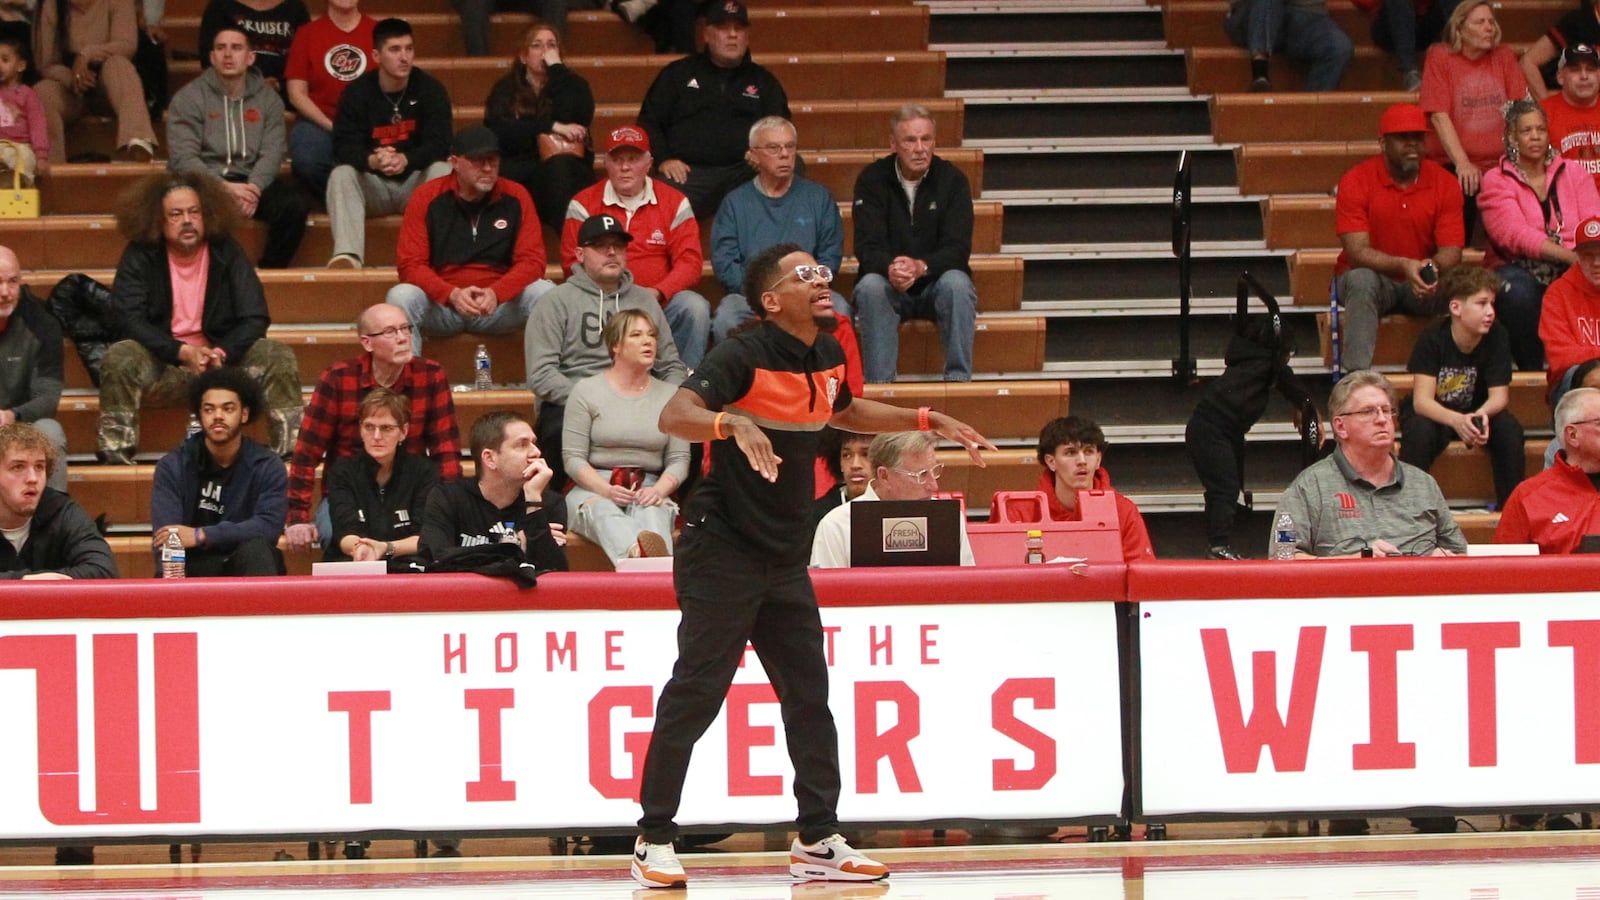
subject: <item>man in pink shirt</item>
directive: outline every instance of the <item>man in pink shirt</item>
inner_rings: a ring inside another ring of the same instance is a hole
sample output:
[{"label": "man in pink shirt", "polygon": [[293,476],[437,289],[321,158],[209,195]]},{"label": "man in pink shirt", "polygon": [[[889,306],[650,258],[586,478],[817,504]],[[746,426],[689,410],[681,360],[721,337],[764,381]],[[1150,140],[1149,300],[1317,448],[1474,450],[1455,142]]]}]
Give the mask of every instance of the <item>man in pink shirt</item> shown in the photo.
[{"label": "man in pink shirt", "polygon": [[139,407],[150,400],[172,404],[185,397],[192,380],[207,370],[238,365],[259,382],[266,400],[271,450],[287,460],[294,448],[303,410],[296,357],[289,347],[265,338],[269,320],[263,288],[248,255],[226,231],[219,211],[232,202],[217,180],[204,175],[167,173],[146,178],[118,215],[119,226],[129,242],[116,271],[112,302],[116,331],[124,338],[111,345],[103,358],[97,453],[102,462],[132,464],[139,445]]}]

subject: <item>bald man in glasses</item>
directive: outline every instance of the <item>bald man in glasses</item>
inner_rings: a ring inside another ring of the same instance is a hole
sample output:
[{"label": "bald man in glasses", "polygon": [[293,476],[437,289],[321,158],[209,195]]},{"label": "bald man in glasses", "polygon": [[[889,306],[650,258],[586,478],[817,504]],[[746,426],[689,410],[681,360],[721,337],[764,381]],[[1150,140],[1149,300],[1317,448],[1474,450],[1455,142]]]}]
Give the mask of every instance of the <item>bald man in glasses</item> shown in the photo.
[{"label": "bald man in glasses", "polygon": [[1286,490],[1277,509],[1291,515],[1297,532],[1297,558],[1324,557],[1442,556],[1465,553],[1466,543],[1435,480],[1427,472],[1394,458],[1397,419],[1395,391],[1383,375],[1369,369],[1350,373],[1333,388],[1329,403],[1333,432],[1338,445],[1333,454],[1303,470]]},{"label": "bald man in glasses", "polygon": [[[935,452],[937,437],[930,432],[911,431],[880,434],[873,439],[867,452],[873,475],[864,493],[849,503],[882,500],[930,500],[939,490],[938,479],[944,468],[937,460]],[[810,568],[848,568],[851,564],[851,504],[846,503],[830,511],[819,524],[813,539]],[[975,561],[964,526],[960,533],[961,566],[974,566]]]},{"label": "bald man in glasses", "polygon": [[332,533],[325,499],[313,513],[312,496],[317,466],[358,454],[363,449],[358,410],[361,400],[375,387],[382,386],[408,399],[411,416],[401,451],[428,456],[437,464],[440,480],[452,480],[461,474],[459,426],[445,369],[438,362],[418,356],[414,349],[414,327],[400,307],[382,303],[368,307],[357,319],[356,327],[364,353],[334,364],[321,374],[305,414],[288,473],[288,505],[286,537],[291,547],[300,551]]}]

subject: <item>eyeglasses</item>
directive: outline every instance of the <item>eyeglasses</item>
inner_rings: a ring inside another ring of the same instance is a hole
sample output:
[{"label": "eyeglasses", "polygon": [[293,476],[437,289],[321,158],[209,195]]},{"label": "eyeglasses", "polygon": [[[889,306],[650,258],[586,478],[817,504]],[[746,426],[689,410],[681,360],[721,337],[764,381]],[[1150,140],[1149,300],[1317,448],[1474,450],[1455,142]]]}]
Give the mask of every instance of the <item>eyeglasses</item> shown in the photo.
[{"label": "eyeglasses", "polygon": [[835,275],[829,266],[818,264],[820,265],[798,265],[791,272],[787,272],[769,286],[766,290],[771,290],[793,274],[800,282],[808,284],[830,284]]},{"label": "eyeglasses", "polygon": [[1600,423],[1600,418],[1592,418],[1586,419],[1576,420],[1566,423],[1567,426],[1586,425]]},{"label": "eyeglasses", "polygon": [[927,483],[936,482],[946,468],[943,464],[936,464],[930,467],[913,472],[897,468],[891,470],[918,483]]},{"label": "eyeglasses", "polygon": [[377,338],[381,337],[391,340],[395,340],[403,333],[410,337],[415,335],[417,328],[415,325],[406,325],[402,326],[392,326],[377,332],[369,333],[362,335],[369,338]]},{"label": "eyeglasses", "polygon": [[752,147],[752,149],[770,156],[776,156],[786,152],[791,153],[797,152],[798,146],[797,142],[792,141],[785,143],[769,143]]},{"label": "eyeglasses", "polygon": [[389,436],[401,430],[398,425],[388,424],[363,423],[359,426],[361,431],[364,435],[376,435]]},{"label": "eyeglasses", "polygon": [[1345,417],[1354,417],[1366,422],[1371,422],[1381,416],[1392,420],[1396,415],[1396,409],[1392,406],[1373,406],[1337,414],[1334,418]]}]

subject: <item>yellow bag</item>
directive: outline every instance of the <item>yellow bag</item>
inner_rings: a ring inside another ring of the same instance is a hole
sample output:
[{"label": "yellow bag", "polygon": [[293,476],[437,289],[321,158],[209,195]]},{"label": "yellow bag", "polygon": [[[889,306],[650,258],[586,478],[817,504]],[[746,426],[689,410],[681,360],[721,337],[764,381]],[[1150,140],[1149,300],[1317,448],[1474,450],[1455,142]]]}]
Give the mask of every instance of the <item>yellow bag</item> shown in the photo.
[{"label": "yellow bag", "polygon": [[[13,165],[13,186],[8,189],[0,188],[0,218],[19,219],[40,218],[40,196],[37,188],[22,188],[20,165]],[[17,146],[11,141],[0,141],[0,150],[9,147],[17,151]],[[14,161],[20,163],[20,159],[14,157]]]}]

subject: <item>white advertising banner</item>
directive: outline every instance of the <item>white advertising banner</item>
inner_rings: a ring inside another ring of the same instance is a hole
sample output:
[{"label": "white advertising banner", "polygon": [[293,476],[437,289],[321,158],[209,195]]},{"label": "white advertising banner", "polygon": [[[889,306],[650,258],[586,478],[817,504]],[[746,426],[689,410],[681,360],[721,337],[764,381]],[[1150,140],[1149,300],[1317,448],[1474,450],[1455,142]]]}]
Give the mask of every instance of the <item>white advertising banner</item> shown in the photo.
[{"label": "white advertising banner", "polygon": [[1431,806],[1478,807],[1600,803],[1600,595],[1585,593],[1520,594],[1148,602],[1140,605],[1142,798],[1144,814],[1155,821],[1164,815],[1287,811],[1392,810]]},{"label": "white advertising banner", "polygon": [[[657,698],[675,659],[676,611],[543,610],[535,612],[11,621],[0,628],[0,838],[357,832],[368,829],[456,831],[628,826],[638,817],[637,784]],[[823,608],[843,781],[840,817],[848,821],[915,821],[960,818],[1064,818],[1117,814],[1123,793],[1114,604],[1085,602]],[[698,745],[684,794],[680,824],[787,822],[793,818],[792,780],[778,704],[754,653],[749,651],[722,713]]]}]

